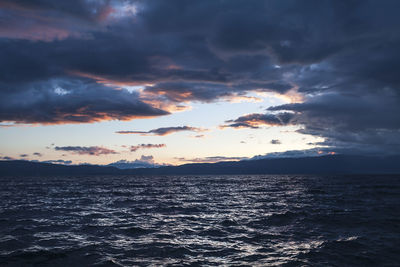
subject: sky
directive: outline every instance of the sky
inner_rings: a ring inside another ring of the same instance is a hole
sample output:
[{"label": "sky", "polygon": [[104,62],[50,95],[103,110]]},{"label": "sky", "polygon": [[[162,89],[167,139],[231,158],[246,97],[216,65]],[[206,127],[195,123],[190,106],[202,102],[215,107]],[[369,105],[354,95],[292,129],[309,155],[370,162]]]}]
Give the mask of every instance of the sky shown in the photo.
[{"label": "sky", "polygon": [[0,0],[0,160],[19,159],[68,164],[95,164],[128,163],[150,166],[246,159],[282,155],[372,154],[377,155],[400,154],[400,33],[400,1],[336,0],[272,0],[258,1],[246,0],[158,1],[76,0],[64,1],[42,0]]}]

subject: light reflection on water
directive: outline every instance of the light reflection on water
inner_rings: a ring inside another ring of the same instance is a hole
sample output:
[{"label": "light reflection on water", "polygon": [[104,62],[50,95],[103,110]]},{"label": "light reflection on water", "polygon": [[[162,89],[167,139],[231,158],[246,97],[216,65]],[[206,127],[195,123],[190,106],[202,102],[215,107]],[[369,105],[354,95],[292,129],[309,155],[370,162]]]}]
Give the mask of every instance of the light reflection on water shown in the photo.
[{"label": "light reflection on water", "polygon": [[250,265],[301,265],[396,265],[400,260],[398,250],[400,246],[400,177],[390,176],[193,176],[145,177],[108,176],[88,177],[14,177],[0,178],[0,265],[91,265],[95,264],[115,266],[148,265]]}]

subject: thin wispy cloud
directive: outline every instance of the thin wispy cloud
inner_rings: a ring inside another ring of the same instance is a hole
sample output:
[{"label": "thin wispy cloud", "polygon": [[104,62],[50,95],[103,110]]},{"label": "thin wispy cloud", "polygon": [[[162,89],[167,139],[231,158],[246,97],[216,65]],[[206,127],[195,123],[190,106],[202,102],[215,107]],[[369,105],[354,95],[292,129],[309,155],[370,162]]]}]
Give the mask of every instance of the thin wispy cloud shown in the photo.
[{"label": "thin wispy cloud", "polygon": [[186,126],[180,126],[176,127],[166,127],[154,129],[147,131],[118,131],[115,133],[122,134],[137,134],[145,136],[149,135],[162,136],[168,135],[173,133],[185,131],[197,132],[201,132],[206,131],[206,129],[194,127]]},{"label": "thin wispy cloud", "polygon": [[278,145],[283,143],[281,141],[277,139],[274,139],[270,141],[270,144]]},{"label": "thin wispy cloud", "polygon": [[216,156],[210,156],[212,157],[194,158],[186,158],[180,157],[174,158],[182,162],[199,163],[213,163],[223,161],[237,161],[241,160],[248,159],[247,157],[234,157]]},{"label": "thin wispy cloud", "polygon": [[57,151],[62,151],[69,152],[74,154],[85,155],[96,156],[113,154],[117,154],[120,153],[114,150],[103,147],[95,146],[84,147],[82,146],[65,146],[61,147],[57,146],[53,148]]},{"label": "thin wispy cloud", "polygon": [[137,150],[144,149],[162,148],[166,147],[166,144],[141,144],[134,146],[130,146],[130,148],[129,148],[131,152],[136,152]]},{"label": "thin wispy cloud", "polygon": [[207,137],[203,134],[199,134],[199,135],[190,136],[193,138],[203,138]]}]

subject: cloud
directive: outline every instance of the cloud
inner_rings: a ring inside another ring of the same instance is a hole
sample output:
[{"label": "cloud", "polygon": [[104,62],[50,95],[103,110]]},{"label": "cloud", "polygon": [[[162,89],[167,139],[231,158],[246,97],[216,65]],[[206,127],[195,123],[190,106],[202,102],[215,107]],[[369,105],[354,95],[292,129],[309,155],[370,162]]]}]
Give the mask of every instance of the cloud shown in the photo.
[{"label": "cloud", "polygon": [[52,160],[40,161],[43,163],[50,163],[55,164],[53,163],[58,164],[71,165],[72,163],[72,161],[70,160],[63,160],[59,159],[61,160]]},{"label": "cloud", "polygon": [[238,81],[231,84],[220,82],[211,82],[206,80],[201,82],[162,82],[152,86],[147,86],[143,92],[153,94],[159,98],[178,103],[190,101],[212,102],[219,99],[233,100],[237,99],[256,100],[244,95],[249,91],[266,91],[275,92],[283,94],[292,89],[292,85],[283,82],[277,83],[266,81],[255,82],[247,81]]},{"label": "cloud", "polygon": [[186,131],[201,132],[206,130],[204,129],[195,127],[185,126],[179,126],[177,127],[165,127],[161,128],[153,129],[149,131],[118,131],[115,133],[122,134],[131,134],[150,135],[163,136],[171,134],[177,132]]},{"label": "cloud", "polygon": [[1,157],[0,158],[0,159],[5,160],[15,160],[15,158],[7,156],[3,156]]},{"label": "cloud", "polygon": [[257,113],[245,115],[233,120],[226,121],[228,124],[220,126],[223,128],[229,127],[234,128],[251,128],[256,129],[261,127],[259,126],[282,126],[286,125],[291,124],[296,114],[287,112],[275,114],[259,114]]},{"label": "cloud", "polygon": [[28,157],[30,155],[26,154],[20,154],[19,157],[24,158]]},{"label": "cloud", "polygon": [[378,150],[382,153],[397,153],[400,148],[400,116],[399,118],[400,110],[399,105],[396,105],[397,100],[390,91],[377,95],[373,94],[355,95],[348,95],[335,92],[318,96],[310,97],[305,103],[292,104],[270,107],[269,110],[274,111],[289,111],[296,112],[296,119],[295,123],[303,127],[297,132],[323,137],[326,140],[317,144],[319,145],[328,146],[338,149],[351,149],[366,153],[370,152],[376,154]]},{"label": "cloud", "polygon": [[274,139],[269,142],[272,144],[279,144],[277,145],[282,144],[280,140],[276,139]]},{"label": "cloud", "polygon": [[[152,103],[180,102],[195,101],[210,102],[220,98],[224,99],[244,97],[247,92],[253,90],[270,91],[284,93],[291,88],[291,84],[281,80],[283,71],[274,68],[269,55],[241,55],[224,59],[213,50],[214,45],[206,41],[214,36],[213,28],[198,23],[198,29],[188,29],[186,25],[193,25],[192,17],[203,17],[210,12],[218,19],[225,9],[208,1],[200,5],[189,5],[171,1],[166,7],[163,2],[97,1],[81,1],[64,3],[56,3],[49,1],[32,2],[28,1],[2,1],[1,9],[7,23],[0,26],[0,55],[2,59],[0,63],[0,85],[1,99],[8,99],[0,104],[8,106],[0,111],[0,121],[12,121],[22,123],[85,123],[114,119],[127,120],[139,117],[150,117],[169,113],[152,107]],[[183,4],[192,18],[180,18],[170,17],[159,10],[176,11]],[[115,89],[126,85],[141,85],[145,87],[144,91],[135,95]],[[174,26],[166,31],[160,30],[166,26],[158,20],[163,16]],[[134,19],[122,16],[124,13],[134,15]],[[238,11],[243,8],[235,4],[231,7]],[[109,23],[104,24],[104,18],[112,18]],[[32,115],[26,110],[38,110]],[[146,104],[140,101],[146,97]],[[154,25],[159,25],[160,29],[155,29]],[[187,30],[193,34],[186,35]],[[22,99],[30,101],[22,103]]]},{"label": "cloud", "polygon": [[190,137],[194,138],[205,138],[205,135],[201,134],[192,136]]},{"label": "cloud", "polygon": [[129,148],[131,152],[135,152],[140,149],[146,149],[159,148],[163,148],[167,146],[164,144],[141,144],[134,146],[130,146],[130,148]]},{"label": "cloud", "polygon": [[[399,151],[400,129],[400,79],[398,73],[400,66],[400,23],[397,0],[377,1],[328,1],[310,0],[305,3],[294,0],[251,1],[199,1],[194,3],[181,1],[87,1],[83,0],[63,1],[2,1],[0,6],[0,121],[31,124],[86,123],[110,120],[127,120],[165,115],[170,113],[161,104],[180,106],[190,101],[209,102],[245,97],[248,92],[272,92],[283,95],[296,90],[302,97],[302,102],[273,108],[266,113],[228,121],[228,128],[295,125],[302,127],[300,132],[325,138],[325,144],[339,148],[354,147],[368,151]],[[296,114],[287,122],[279,120],[278,112]],[[123,90],[124,85],[143,88],[134,93]]]},{"label": "cloud", "polygon": [[150,155],[151,156],[146,156],[142,155],[140,158],[133,161],[121,160],[118,161],[110,164],[107,166],[111,166],[123,169],[143,168],[152,168],[161,166],[165,166],[163,165],[161,165],[154,162],[154,157]]},{"label": "cloud", "polygon": [[15,125],[11,123],[12,124],[0,124],[0,128],[7,128],[12,127]]},{"label": "cloud", "polygon": [[70,152],[75,154],[84,155],[89,155],[96,156],[114,154],[118,154],[118,152],[114,150],[102,147],[96,146],[83,147],[81,146],[66,146],[62,147],[56,146],[54,149],[57,151],[63,151]]},{"label": "cloud", "polygon": [[178,160],[182,162],[203,163],[213,163],[223,161],[237,161],[241,160],[248,159],[247,157],[234,157],[216,156],[210,156],[212,157],[196,158],[189,159],[185,158],[175,158]]},{"label": "cloud", "polygon": [[[400,122],[395,115],[400,111],[400,107],[394,105],[397,100],[389,98],[396,97],[389,92],[385,95],[383,92],[380,96],[373,95],[366,93],[363,95],[347,95],[335,92],[327,93],[321,96],[317,96],[309,97],[306,102],[302,103],[287,104],[268,108],[269,111],[286,111],[295,112],[302,115],[297,118],[297,123],[307,124],[310,123],[315,127],[326,128],[335,128],[345,130],[358,130],[368,128],[378,129],[391,128],[396,129],[400,127]],[[372,114],[368,111],[375,110]],[[386,103],[386,105],[381,104]]]},{"label": "cloud", "polygon": [[[298,158],[307,157],[324,156],[328,155],[341,154],[340,152],[336,151],[334,151],[330,148],[326,148],[320,147],[322,148],[316,148],[301,150],[290,150],[282,152],[273,152],[262,155],[254,156],[251,160],[263,159],[274,158]],[[347,151],[341,151],[347,153],[349,152]]]},{"label": "cloud", "polygon": [[38,157],[42,157],[44,155],[38,152],[34,152],[33,155]]},{"label": "cloud", "polygon": [[136,118],[151,117],[159,116],[168,114],[168,112],[155,108],[141,101],[138,95],[124,90],[115,90],[89,81],[79,80],[57,80],[42,82],[35,82],[27,86],[14,85],[13,91],[2,91],[0,82],[0,121],[11,121],[17,123],[32,123],[49,124],[72,123],[84,123],[108,120],[131,120]]},{"label": "cloud", "polygon": [[21,39],[26,39],[36,41],[50,41],[66,39],[72,37],[77,38],[90,36],[90,31],[101,30],[111,23],[126,16],[133,16],[135,12],[133,5],[126,1],[124,3],[119,1],[93,1],[75,0],[59,3],[50,0],[32,1],[15,1],[1,0],[0,6],[3,10],[2,15],[3,19],[7,21],[7,25],[0,24],[0,36],[4,38]]}]

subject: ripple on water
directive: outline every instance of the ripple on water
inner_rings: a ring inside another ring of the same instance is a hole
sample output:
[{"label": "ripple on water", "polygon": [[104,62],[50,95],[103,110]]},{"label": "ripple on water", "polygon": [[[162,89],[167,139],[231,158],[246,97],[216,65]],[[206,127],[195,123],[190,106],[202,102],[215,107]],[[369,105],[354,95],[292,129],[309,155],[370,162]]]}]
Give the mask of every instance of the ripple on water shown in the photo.
[{"label": "ripple on water", "polygon": [[307,266],[311,265],[328,266],[378,265],[395,266],[400,262],[400,231],[399,227],[400,209],[400,176],[296,176],[256,175],[252,176],[172,176],[150,177],[116,176],[61,177],[2,177],[0,191],[0,265],[11,266],[91,266],[130,266],[134,265],[211,266],[229,265],[234,266]]}]

